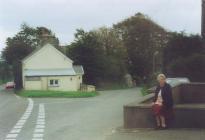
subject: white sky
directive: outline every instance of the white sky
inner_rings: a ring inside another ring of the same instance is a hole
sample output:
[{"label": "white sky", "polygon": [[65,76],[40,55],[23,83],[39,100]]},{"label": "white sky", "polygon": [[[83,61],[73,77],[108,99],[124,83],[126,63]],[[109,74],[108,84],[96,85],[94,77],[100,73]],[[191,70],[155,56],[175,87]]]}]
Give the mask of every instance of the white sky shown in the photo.
[{"label": "white sky", "polygon": [[182,31],[184,30],[188,33],[196,33],[200,34],[201,24],[201,0],[0,0],[0,52],[4,46],[5,48],[5,42],[7,37],[12,37],[19,31],[21,23],[25,22],[33,27],[40,26],[44,26],[52,30],[56,35],[59,39],[61,44],[69,44],[74,38],[73,34],[77,28],[82,28],[88,30],[99,27],[104,26],[111,26],[116,23],[128,17],[133,15],[138,12],[142,12],[150,17],[159,24],[165,28],[171,31]]}]

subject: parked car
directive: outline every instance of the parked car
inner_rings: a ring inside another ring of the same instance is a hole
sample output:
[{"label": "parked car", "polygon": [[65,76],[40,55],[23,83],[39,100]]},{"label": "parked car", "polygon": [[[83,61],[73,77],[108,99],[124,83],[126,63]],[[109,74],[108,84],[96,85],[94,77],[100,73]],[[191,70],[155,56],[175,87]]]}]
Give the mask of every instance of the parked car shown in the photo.
[{"label": "parked car", "polygon": [[13,82],[7,82],[5,86],[6,89],[11,89],[15,88],[15,83]]},{"label": "parked car", "polygon": [[[184,77],[177,77],[175,78],[168,78],[167,77],[166,82],[172,86],[173,87],[183,83],[190,83],[190,80],[188,78]],[[156,86],[153,87],[149,89],[148,90],[149,93],[151,93],[155,92]]]},{"label": "parked car", "polygon": [[176,78],[167,78],[166,81],[168,83],[173,87],[180,84],[185,83],[190,83],[190,80],[188,78],[184,77],[178,77]]}]

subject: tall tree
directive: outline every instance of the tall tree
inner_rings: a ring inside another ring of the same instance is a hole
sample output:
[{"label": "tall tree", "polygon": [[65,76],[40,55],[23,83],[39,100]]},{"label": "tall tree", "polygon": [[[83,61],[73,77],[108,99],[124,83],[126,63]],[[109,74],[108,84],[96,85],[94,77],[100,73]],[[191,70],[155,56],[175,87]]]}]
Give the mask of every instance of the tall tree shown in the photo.
[{"label": "tall tree", "polygon": [[153,60],[155,56],[153,55],[158,54],[159,61],[161,61],[162,48],[165,47],[168,40],[168,35],[169,35],[164,28],[163,28],[153,21],[148,17],[140,13],[137,13],[136,15],[122,21],[114,25],[114,27],[118,32],[119,35],[122,39],[127,50],[129,59],[128,66],[129,71],[135,79],[140,81],[145,77],[151,77],[153,73]]},{"label": "tall tree", "polygon": [[22,88],[22,85],[21,60],[24,58],[35,49],[43,45],[47,41],[46,43],[50,43],[54,45],[56,45],[57,49],[59,46],[59,42],[58,40],[52,32],[48,29],[44,27],[41,27],[33,28],[25,24],[24,23],[21,27],[21,29],[15,36],[11,38],[7,38],[6,45],[2,53],[2,57],[5,59],[8,64],[12,65],[14,77],[14,80],[16,84],[16,88],[18,89]]},{"label": "tall tree", "polygon": [[108,60],[106,67],[107,67],[105,72],[107,76],[107,79],[111,79],[118,80],[124,76],[127,71],[127,65],[126,67],[127,59],[127,51],[125,47],[124,46],[123,42],[119,37],[117,33],[114,29],[110,28],[102,27],[97,30],[93,30],[92,32],[94,32],[101,43],[101,46],[99,47],[102,47],[105,53],[107,62]]},{"label": "tall tree", "polygon": [[11,71],[11,66],[6,63],[5,61],[0,59],[0,82],[1,80],[0,84],[2,81],[3,83],[7,82],[7,81],[12,79],[13,78],[12,69]]},{"label": "tall tree", "polygon": [[173,33],[173,34],[169,41],[167,46],[164,50],[163,61],[164,59],[164,72],[165,72],[171,77],[187,77],[192,81],[204,82],[205,80],[205,75],[202,73],[205,73],[205,51],[204,42],[202,38],[200,36],[196,35],[186,35],[186,34],[182,32],[183,33]]},{"label": "tall tree", "polygon": [[115,30],[108,28],[104,27],[99,29],[90,31],[91,32],[86,32],[83,30],[77,30],[77,32],[75,35],[75,40],[71,45],[67,47],[67,55],[73,59],[76,64],[81,64],[84,66],[85,72],[85,80],[87,83],[94,84],[96,85],[106,81],[120,81],[124,75],[126,71],[125,60],[126,62],[126,51],[124,47],[123,46],[122,42],[118,37],[118,35],[113,31]]}]

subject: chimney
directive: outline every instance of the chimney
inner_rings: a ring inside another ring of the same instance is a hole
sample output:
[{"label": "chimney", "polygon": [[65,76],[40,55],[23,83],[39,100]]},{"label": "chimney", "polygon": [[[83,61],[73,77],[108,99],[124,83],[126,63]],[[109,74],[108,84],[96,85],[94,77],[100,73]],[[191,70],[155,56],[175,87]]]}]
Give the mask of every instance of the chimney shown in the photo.
[{"label": "chimney", "polygon": [[51,37],[51,36],[48,29],[47,29],[43,27],[40,28],[41,36],[41,44],[42,46],[48,43]]}]

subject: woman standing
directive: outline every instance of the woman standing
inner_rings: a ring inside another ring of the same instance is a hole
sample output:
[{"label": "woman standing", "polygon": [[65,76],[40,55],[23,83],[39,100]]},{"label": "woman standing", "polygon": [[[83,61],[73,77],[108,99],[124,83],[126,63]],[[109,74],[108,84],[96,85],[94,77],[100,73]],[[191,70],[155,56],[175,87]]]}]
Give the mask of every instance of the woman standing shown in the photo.
[{"label": "woman standing", "polygon": [[173,112],[173,104],[172,91],[171,86],[167,83],[166,82],[166,76],[163,74],[159,74],[157,77],[157,79],[159,83],[155,91],[155,94],[153,102],[153,111],[156,119],[157,127],[158,128],[166,129],[167,127],[167,123],[166,121],[170,116]]}]

